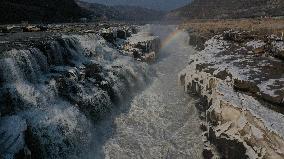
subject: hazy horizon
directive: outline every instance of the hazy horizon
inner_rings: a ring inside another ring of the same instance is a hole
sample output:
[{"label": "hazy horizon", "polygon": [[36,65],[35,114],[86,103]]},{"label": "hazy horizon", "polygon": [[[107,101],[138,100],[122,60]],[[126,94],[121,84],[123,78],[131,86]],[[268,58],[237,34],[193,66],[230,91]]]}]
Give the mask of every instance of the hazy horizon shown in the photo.
[{"label": "hazy horizon", "polygon": [[152,9],[159,10],[172,10],[183,6],[189,3],[190,3],[191,0],[82,0],[85,1],[90,2],[103,4],[108,5],[125,5],[138,6]]}]

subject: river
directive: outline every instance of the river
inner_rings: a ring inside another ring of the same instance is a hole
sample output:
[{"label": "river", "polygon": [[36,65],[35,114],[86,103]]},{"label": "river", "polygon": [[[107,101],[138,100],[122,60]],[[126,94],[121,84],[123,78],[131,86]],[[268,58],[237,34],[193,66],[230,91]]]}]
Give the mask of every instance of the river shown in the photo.
[{"label": "river", "polygon": [[[185,93],[178,85],[178,73],[186,66],[191,54],[195,52],[193,48],[188,45],[189,36],[186,32],[180,31],[176,31],[173,26],[149,25],[148,27],[153,34],[161,37],[163,43],[157,63],[150,65],[156,73],[152,83],[146,88],[138,93],[128,102],[122,105],[119,112],[102,121],[96,125],[96,139],[94,154],[96,154],[95,158],[119,159],[138,158],[152,159],[193,158],[195,159],[202,158],[203,145],[200,127],[200,120],[195,106],[196,100]],[[90,158],[95,157],[91,154]]]}]

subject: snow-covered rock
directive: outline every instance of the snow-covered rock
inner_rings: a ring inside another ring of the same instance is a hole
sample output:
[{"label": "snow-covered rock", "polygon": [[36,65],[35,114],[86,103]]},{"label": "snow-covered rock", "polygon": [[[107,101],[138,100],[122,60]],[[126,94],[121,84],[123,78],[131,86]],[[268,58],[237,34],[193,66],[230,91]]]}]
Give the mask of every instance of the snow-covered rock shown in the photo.
[{"label": "snow-covered rock", "polygon": [[284,60],[284,41],[274,41],[270,44],[272,45],[271,49],[272,48],[271,50],[274,56],[279,58],[283,60]]},{"label": "snow-covered rock", "polygon": [[[247,157],[252,158],[284,158],[284,128],[283,102],[284,96],[283,91],[284,85],[283,80],[284,66],[282,62],[276,59],[259,55],[255,53],[249,53],[250,47],[256,48],[263,47],[264,43],[260,41],[250,41],[243,44],[247,40],[243,41],[237,36],[227,36],[217,35],[205,42],[205,49],[191,56],[191,60],[186,68],[180,73],[179,78],[181,85],[183,85],[186,91],[196,93],[203,97],[205,104],[200,105],[201,115],[205,120],[208,132],[206,134],[209,141],[215,144],[217,148],[223,155],[226,158],[234,157],[239,158]],[[229,39],[234,38],[235,40]]]},{"label": "snow-covered rock", "polygon": [[159,37],[155,36],[151,36],[149,32],[146,32],[142,31],[137,34],[133,35],[126,40],[122,45],[122,49],[130,54],[134,56],[134,58],[144,60],[142,61],[150,62],[155,61],[155,59],[159,51],[161,43]]},{"label": "snow-covered rock", "polygon": [[161,42],[159,37],[151,35],[151,34],[147,29],[149,28],[145,27],[141,27],[133,26],[129,28],[117,27],[112,27],[107,29],[103,29],[100,31],[100,35],[107,41],[113,44],[122,52],[127,55],[131,56],[135,59],[139,61],[142,61],[150,63],[154,61],[155,61],[157,55],[159,51],[161,46]]}]

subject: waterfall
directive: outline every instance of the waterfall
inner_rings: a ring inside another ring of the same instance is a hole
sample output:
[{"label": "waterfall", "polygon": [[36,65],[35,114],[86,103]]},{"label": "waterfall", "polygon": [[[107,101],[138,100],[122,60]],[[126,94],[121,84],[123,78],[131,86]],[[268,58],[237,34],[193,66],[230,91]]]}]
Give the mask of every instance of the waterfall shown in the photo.
[{"label": "waterfall", "polygon": [[[136,89],[140,85],[141,87],[145,86],[150,71],[147,64],[135,62],[132,58],[121,55],[117,50],[113,48],[99,36],[92,34],[87,35],[81,35],[63,36],[47,43],[43,46],[18,50],[14,49],[0,53],[0,133],[5,135],[0,135],[0,143],[6,146],[0,148],[0,151],[4,158],[10,158],[19,155],[35,158],[79,158],[83,156],[91,149],[92,141],[92,131],[94,127],[94,122],[99,119],[114,106],[114,103],[123,101],[125,96]],[[13,132],[13,130],[6,128],[8,123],[12,123],[19,126],[18,131]],[[24,141],[17,139],[17,135],[23,137]],[[9,136],[13,137],[8,140]],[[9,117],[13,115],[13,119]],[[20,140],[22,144],[18,144]],[[17,148],[10,148],[17,146]]]}]

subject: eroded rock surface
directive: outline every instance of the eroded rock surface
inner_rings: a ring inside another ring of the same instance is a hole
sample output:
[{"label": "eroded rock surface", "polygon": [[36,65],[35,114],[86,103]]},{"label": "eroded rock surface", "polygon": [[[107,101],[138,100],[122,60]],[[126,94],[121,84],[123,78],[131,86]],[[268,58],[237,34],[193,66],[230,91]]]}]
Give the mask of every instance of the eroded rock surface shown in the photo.
[{"label": "eroded rock surface", "polygon": [[283,61],[275,55],[280,53],[271,52],[277,42],[277,50],[281,50],[283,41],[267,37],[261,38],[249,32],[227,31],[220,35],[217,35],[206,41],[204,49],[192,56],[188,66],[180,74],[180,81],[186,91],[195,93],[203,97],[204,103],[197,106],[201,113],[200,117],[204,119],[205,135],[208,141],[207,145],[213,144],[224,158],[284,158],[284,152],[283,147],[284,141],[283,126],[284,117],[283,113],[284,99],[284,85],[283,80],[284,68]]},{"label": "eroded rock surface", "polygon": [[133,27],[125,27],[121,28],[113,27],[107,29],[101,30],[100,34],[107,41],[113,44],[123,53],[130,56],[134,57],[136,60],[150,63],[155,61],[158,54],[161,46],[161,42],[159,38],[159,37],[151,35],[150,31],[147,30],[147,26],[141,27],[137,27],[131,26]]}]

